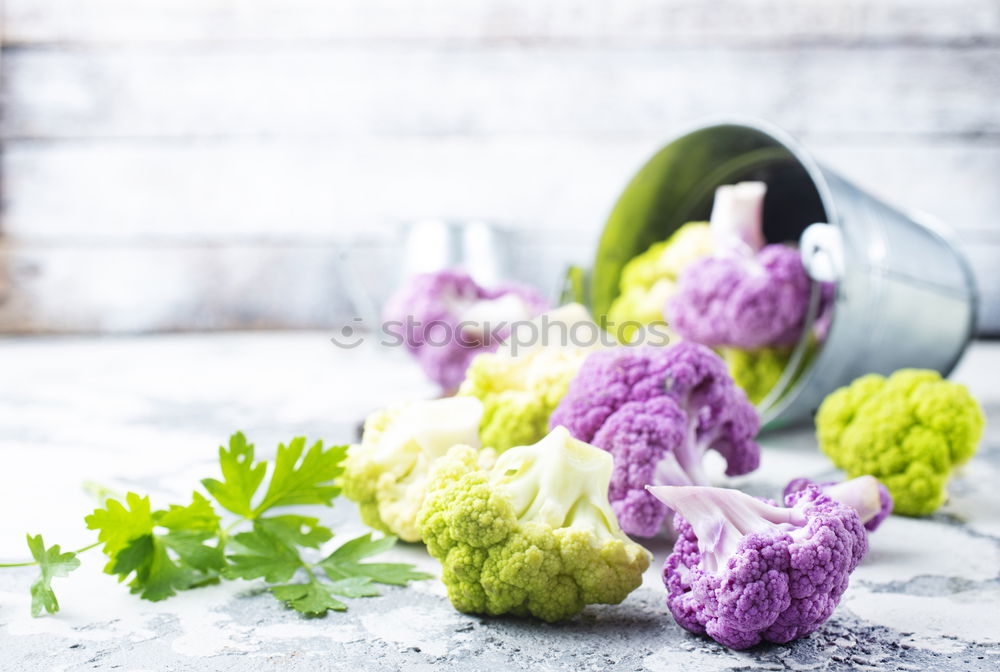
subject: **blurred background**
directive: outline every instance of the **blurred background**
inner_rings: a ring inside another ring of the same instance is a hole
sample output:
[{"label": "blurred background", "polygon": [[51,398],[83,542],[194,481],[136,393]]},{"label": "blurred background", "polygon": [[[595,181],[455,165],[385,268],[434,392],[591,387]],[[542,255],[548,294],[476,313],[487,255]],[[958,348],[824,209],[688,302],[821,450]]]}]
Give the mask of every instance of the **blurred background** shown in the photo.
[{"label": "blurred background", "polygon": [[398,279],[402,225],[419,218],[485,219],[510,230],[511,274],[553,295],[568,263],[589,263],[606,216],[631,174],[664,142],[703,116],[741,114],[769,120],[797,136],[824,162],[870,191],[904,207],[922,209],[953,225],[977,273],[983,297],[981,331],[1000,333],[1000,4],[997,0],[547,0],[3,0],[0,261],[0,331],[8,333],[330,328],[349,322],[366,298],[379,301]]}]

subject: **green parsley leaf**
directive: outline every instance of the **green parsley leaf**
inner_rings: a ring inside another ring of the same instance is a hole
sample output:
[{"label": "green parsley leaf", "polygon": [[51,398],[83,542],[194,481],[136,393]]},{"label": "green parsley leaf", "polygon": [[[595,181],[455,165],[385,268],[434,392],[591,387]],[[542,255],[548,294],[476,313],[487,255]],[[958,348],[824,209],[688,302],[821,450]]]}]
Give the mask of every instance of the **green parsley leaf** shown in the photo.
[{"label": "green parsley leaf", "polygon": [[380,595],[379,591],[369,578],[360,576],[337,580],[328,584],[330,590],[335,594],[351,598],[371,597]]},{"label": "green parsley leaf", "polygon": [[432,578],[429,574],[415,570],[413,565],[401,563],[364,563],[360,561],[366,558],[386,551],[396,543],[396,538],[391,536],[373,540],[370,533],[349,541],[338,548],[317,564],[332,581],[356,577],[364,577],[374,582],[392,585],[405,585],[411,581]]},{"label": "green parsley leaf", "polygon": [[262,578],[269,582],[281,582],[290,580],[297,570],[304,566],[298,552],[279,538],[255,523],[254,531],[239,533],[232,540],[246,552],[226,556],[229,564],[225,571],[226,578],[236,578],[249,579]]},{"label": "green parsley leaf", "polygon": [[167,548],[174,552],[183,564],[201,573],[210,574],[221,572],[226,566],[226,562],[223,549],[217,546],[207,546],[204,542],[216,538],[211,532],[185,531],[181,530],[163,535],[159,538]]},{"label": "green parsley leaf", "polygon": [[[215,502],[196,492],[188,505],[172,505],[163,510],[152,510],[149,498],[130,492],[121,498],[104,488],[92,486],[102,505],[85,518],[88,529],[97,530],[97,543],[75,552],[61,552],[59,545],[46,548],[41,535],[26,537],[35,562],[0,566],[40,565],[41,574],[31,587],[33,616],[60,609],[51,585],[52,578],[67,575],[79,566],[78,553],[101,544],[108,559],[104,571],[128,582],[131,592],[151,601],[162,600],[184,590],[226,579],[265,579],[275,597],[304,614],[315,615],[348,608],[338,597],[359,598],[379,595],[378,583],[398,585],[430,577],[409,564],[363,562],[367,558],[392,548],[395,537],[373,539],[370,534],[346,542],[317,564],[302,559],[303,549],[318,549],[334,535],[314,517],[298,514],[264,515],[279,507],[310,505],[330,506],[340,490],[335,480],[342,474],[348,446],[327,447],[320,440],[307,449],[304,437],[279,445],[272,470],[265,461],[255,461],[253,447],[239,431],[231,436],[227,447],[218,448],[222,479],[204,479],[202,483]],[[238,517],[223,529],[214,503]],[[234,533],[241,526],[252,526],[252,530]],[[259,492],[270,470],[267,489]],[[308,580],[289,584],[297,575]]]},{"label": "green parsley leaf", "polygon": [[[209,501],[197,492],[192,495],[192,503],[186,506],[173,505],[167,510],[151,511],[148,497],[142,498],[132,492],[126,495],[127,508],[115,499],[107,500],[105,509],[98,509],[86,519],[89,528],[99,530],[98,540],[105,543],[103,551],[110,559],[104,571],[117,576],[122,582],[131,576],[130,590],[145,599],[156,601],[172,596],[179,590],[184,590],[216,580],[226,564],[222,549],[204,543],[217,538],[219,519]],[[155,533],[157,527],[169,530],[166,534]]]},{"label": "green parsley leaf", "polygon": [[154,535],[145,535],[134,540],[116,556],[111,573],[117,574],[121,581],[134,572],[134,578],[129,582],[130,592],[150,601],[159,601],[175,595],[177,590],[185,590],[193,585],[196,575],[189,569],[171,559],[162,541]]},{"label": "green parsley leaf", "polygon": [[281,516],[255,520],[253,531],[235,535],[232,542],[246,551],[228,556],[227,577],[249,579],[262,578],[269,582],[286,582],[302,569],[309,576],[309,582],[270,586],[269,590],[289,607],[310,615],[319,615],[331,610],[343,611],[348,607],[333,595],[353,598],[370,597],[380,595],[375,582],[403,585],[408,581],[429,578],[426,574],[414,571],[411,565],[384,563],[363,563],[362,560],[389,548],[396,542],[394,536],[373,540],[370,534],[346,543],[317,565],[331,580],[330,584],[320,581],[312,567],[304,562],[296,549],[295,539],[303,536],[310,541],[311,528],[305,532],[293,526],[302,523],[315,526],[316,520],[299,516]]},{"label": "green parsley leaf", "polygon": [[343,611],[347,610],[347,605],[333,597],[332,584],[324,584],[316,580],[303,584],[289,584],[272,586],[268,589],[276,598],[295,610],[307,615],[316,616],[324,615],[328,610]]},{"label": "green parsley leaf", "polygon": [[127,545],[116,553],[112,559],[109,573],[118,575],[120,581],[125,579],[130,574],[147,564],[156,550],[154,546],[154,536],[150,534],[145,534],[129,541]]},{"label": "green parsley leaf", "polygon": [[110,573],[116,574],[122,582],[130,575],[134,575],[129,584],[130,592],[150,601],[159,601],[175,595],[178,590],[185,590],[193,586],[198,579],[198,575],[183,563],[175,562],[170,556],[162,539],[154,535],[144,535],[133,540],[116,555]]},{"label": "green parsley leaf", "polygon": [[290,546],[299,546],[316,549],[334,536],[329,528],[320,525],[317,518],[290,514],[257,519],[254,524]]},{"label": "green parsley leaf", "polygon": [[151,534],[154,525],[148,497],[140,497],[136,494],[129,492],[126,496],[127,508],[118,501],[113,499],[106,500],[104,509],[97,509],[85,519],[88,529],[98,530],[98,541],[104,543],[103,551],[111,560],[105,568],[106,573],[116,573],[112,570],[117,554],[130,544],[132,540]]},{"label": "green parsley leaf", "polygon": [[254,463],[254,445],[248,444],[242,432],[237,432],[230,437],[228,451],[223,447],[219,447],[219,459],[224,481],[208,478],[201,481],[203,485],[222,507],[240,516],[250,518],[255,517],[251,501],[264,478],[267,468],[264,462]]},{"label": "green parsley leaf", "polygon": [[203,532],[214,534],[218,531],[220,519],[213,509],[211,502],[198,492],[193,492],[192,497],[192,503],[186,506],[172,505],[165,511],[159,511],[154,514],[154,521],[158,525],[174,531]]},{"label": "green parsley leaf", "polygon": [[26,535],[27,543],[33,558],[39,564],[40,575],[31,585],[30,592],[32,597],[31,612],[34,617],[40,616],[43,610],[49,614],[53,614],[59,611],[59,603],[51,586],[51,582],[54,577],[66,577],[81,564],[74,552],[61,552],[59,544],[46,548],[41,534],[33,536]]},{"label": "green parsley leaf", "polygon": [[318,441],[303,455],[306,440],[303,436],[292,440],[288,446],[280,444],[277,451],[274,470],[265,497],[249,517],[256,517],[271,508],[294,505],[318,504],[328,506],[332,505],[332,499],[340,493],[340,489],[331,482],[343,473],[342,462],[346,456],[347,446],[333,446],[324,450],[322,441]]}]

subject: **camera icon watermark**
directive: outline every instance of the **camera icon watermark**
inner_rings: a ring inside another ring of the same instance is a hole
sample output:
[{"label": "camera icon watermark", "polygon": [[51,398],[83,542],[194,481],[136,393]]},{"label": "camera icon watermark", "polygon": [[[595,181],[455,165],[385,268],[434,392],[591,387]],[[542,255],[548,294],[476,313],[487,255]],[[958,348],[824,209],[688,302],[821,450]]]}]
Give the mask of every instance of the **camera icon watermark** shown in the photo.
[{"label": "camera icon watermark", "polygon": [[329,340],[337,347],[350,350],[362,345],[365,341],[364,320],[360,317],[353,317],[350,324],[342,326]]}]

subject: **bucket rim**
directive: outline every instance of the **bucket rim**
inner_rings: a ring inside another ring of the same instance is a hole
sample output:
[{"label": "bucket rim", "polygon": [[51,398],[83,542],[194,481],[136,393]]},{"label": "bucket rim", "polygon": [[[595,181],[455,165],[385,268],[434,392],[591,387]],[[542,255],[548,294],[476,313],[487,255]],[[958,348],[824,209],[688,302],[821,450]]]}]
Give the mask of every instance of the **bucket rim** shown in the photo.
[{"label": "bucket rim", "polygon": [[774,123],[750,115],[730,114],[720,114],[704,117],[678,126],[675,132],[669,135],[669,139],[661,148],[691,134],[719,127],[739,127],[758,132],[770,137],[791,153],[794,158],[801,164],[816,188],[829,224],[833,224],[840,227],[840,219],[823,169],[811,153],[795,136]]},{"label": "bucket rim", "polygon": [[[842,229],[839,214],[835,205],[831,189],[821,166],[808,150],[791,134],[773,123],[747,115],[729,114],[706,117],[678,129],[670,143],[693,134],[721,127],[735,127],[758,133],[772,140],[786,150],[803,169],[816,190],[826,219],[826,223]],[[816,361],[802,369],[785,393],[765,408],[759,410],[763,429],[773,429],[782,425],[781,419],[787,408],[793,404],[798,395],[814,374]],[[795,349],[806,348],[808,336],[803,334],[802,340],[796,344]],[[835,310],[831,318],[831,325],[837,318]]]}]

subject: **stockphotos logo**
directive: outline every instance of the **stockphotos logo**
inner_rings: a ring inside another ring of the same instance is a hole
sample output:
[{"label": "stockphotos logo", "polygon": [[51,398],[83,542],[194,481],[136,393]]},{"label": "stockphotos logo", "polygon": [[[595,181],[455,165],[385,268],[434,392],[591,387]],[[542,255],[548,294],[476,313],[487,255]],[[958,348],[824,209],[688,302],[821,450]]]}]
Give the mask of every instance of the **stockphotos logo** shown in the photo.
[{"label": "stockphotos logo", "polygon": [[353,349],[370,340],[384,347],[453,347],[475,349],[491,349],[502,341],[508,345],[514,355],[524,349],[539,346],[574,347],[587,348],[599,345],[609,347],[624,344],[631,346],[653,345],[660,346],[667,345],[672,338],[667,322],[661,321],[645,324],[635,321],[616,322],[602,319],[602,324],[582,321],[571,324],[551,320],[547,314],[535,320],[490,322],[466,321],[454,323],[443,320],[424,322],[410,318],[402,321],[385,321],[375,330],[370,330],[361,317],[355,317],[331,336],[330,340],[338,348]]}]

